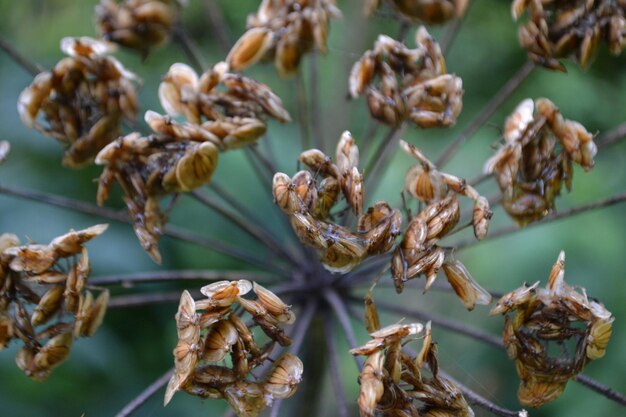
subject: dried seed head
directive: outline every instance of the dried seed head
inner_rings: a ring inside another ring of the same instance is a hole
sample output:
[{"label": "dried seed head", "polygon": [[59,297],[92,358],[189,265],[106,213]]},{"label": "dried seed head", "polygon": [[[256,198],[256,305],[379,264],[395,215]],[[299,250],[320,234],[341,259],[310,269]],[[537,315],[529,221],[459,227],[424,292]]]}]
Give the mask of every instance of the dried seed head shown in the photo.
[{"label": "dried seed head", "polygon": [[467,269],[459,260],[444,262],[443,267],[445,273],[450,284],[465,306],[468,310],[472,310],[476,304],[480,304],[485,305],[490,304],[492,300],[492,296],[475,281]]},{"label": "dried seed head", "polygon": [[297,390],[298,386],[302,379],[303,369],[303,363],[297,356],[287,353],[281,356],[275,363],[263,385],[263,390],[276,399],[283,399],[288,398],[294,394]]},{"label": "dried seed head", "polygon": [[[589,301],[585,292],[579,293],[564,282],[564,253],[561,252],[550,273],[547,288],[537,288],[537,283],[531,287],[522,287],[503,297],[492,311],[492,315],[499,312],[515,312],[515,316],[506,318],[503,339],[509,355],[515,362],[518,373],[521,380],[518,395],[521,403],[527,406],[537,407],[558,397],[563,391],[568,380],[574,378],[590,360],[602,357],[610,339],[613,317],[609,311],[597,301]],[[556,343],[561,344],[570,342],[576,345],[576,351],[572,353],[565,352],[555,358],[551,344]]]},{"label": "dried seed head", "polygon": [[238,297],[247,294],[252,288],[252,282],[245,280],[238,280],[236,281],[218,281],[201,288],[201,293],[211,300],[212,300],[215,306],[228,306]]}]

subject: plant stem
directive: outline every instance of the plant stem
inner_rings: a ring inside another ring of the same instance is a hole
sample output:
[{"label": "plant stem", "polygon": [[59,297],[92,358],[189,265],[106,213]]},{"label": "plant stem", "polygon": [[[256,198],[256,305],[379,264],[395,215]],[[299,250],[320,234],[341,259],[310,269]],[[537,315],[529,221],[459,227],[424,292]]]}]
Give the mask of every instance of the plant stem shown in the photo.
[{"label": "plant stem", "polygon": [[333,321],[328,311],[324,311],[323,317],[324,331],[327,351],[329,362],[331,381],[337,402],[338,412],[338,417],[348,417],[349,413],[346,394],[341,378],[340,369],[340,358],[335,337]]},{"label": "plant stem", "polygon": [[233,223],[250,236],[254,238],[265,246],[277,255],[282,256],[294,266],[298,266],[299,262],[292,253],[287,251],[278,243],[262,228],[240,216],[227,210],[223,207],[211,199],[207,194],[197,190],[191,192],[191,196],[207,207],[215,211]]},{"label": "plant stem", "polygon": [[123,287],[131,287],[136,284],[177,281],[193,281],[244,280],[268,283],[272,280],[272,275],[266,273],[262,273],[250,271],[234,271],[226,270],[222,271],[216,270],[174,270],[170,271],[155,271],[124,275],[115,275],[90,278],[89,285],[100,286],[119,285]]},{"label": "plant stem", "polygon": [[174,372],[174,367],[161,376],[124,407],[120,412],[116,414],[116,417],[124,417],[128,416],[132,414],[136,411],[149,399],[154,395],[162,388],[167,384]]},{"label": "plant stem", "polygon": [[208,63],[200,51],[199,47],[191,37],[183,25],[179,22],[172,31],[174,40],[176,40],[182,48],[183,51],[197,71],[203,73],[208,67]]},{"label": "plant stem", "polygon": [[15,62],[32,75],[35,76],[44,70],[41,66],[33,62],[13,47],[4,37],[0,36],[0,49],[4,50]]},{"label": "plant stem", "polygon": [[[0,194],[4,194],[71,210],[123,223],[129,224],[133,223],[127,214],[117,211],[92,204],[55,195],[16,187],[8,186],[0,184]],[[285,276],[289,276],[289,272],[282,267],[254,254],[242,250],[238,247],[228,244],[218,240],[206,238],[180,228],[173,226],[166,226],[163,231],[163,235],[198,245],[215,251],[234,258],[242,260],[265,269],[272,270]]]},{"label": "plant stem", "polygon": [[540,220],[530,224],[523,228],[520,228],[516,225],[512,225],[489,233],[486,239],[479,241],[472,238],[463,240],[454,245],[457,251],[470,246],[515,233],[529,229],[529,228],[553,222],[580,214],[589,211],[606,207],[626,201],[626,192],[597,202],[594,202],[557,213],[549,215]]},{"label": "plant stem", "polygon": [[616,402],[626,407],[626,396],[625,396],[606,386],[598,382],[583,374],[579,374],[573,379],[577,382]]},{"label": "plant stem", "polygon": [[231,40],[232,37],[223,13],[217,1],[218,0],[205,0],[203,3],[206,17],[209,22],[209,26],[219,45],[223,53],[228,54],[230,48],[233,44]]},{"label": "plant stem", "polygon": [[[350,318],[347,311],[345,303],[335,290],[328,288],[323,291],[324,298],[333,310],[343,330],[349,346],[352,349],[358,347],[353,327],[352,327]],[[363,366],[363,358],[359,356],[354,356],[358,369],[361,370]]]},{"label": "plant stem", "polygon": [[612,129],[601,134],[597,137],[595,141],[599,149],[605,148],[609,146],[617,143],[626,137],[626,121]]},{"label": "plant stem", "polygon": [[532,72],[535,66],[532,62],[526,61],[523,65],[492,98],[483,109],[455,140],[443,153],[438,159],[435,165],[439,168],[442,168],[456,153],[464,143],[478,131],[483,124],[487,122],[490,118],[503,103],[522,83]]},{"label": "plant stem", "polygon": [[[174,303],[178,303],[181,295],[180,291],[173,291],[169,292],[159,293],[137,294],[117,296],[111,298],[108,304],[108,308],[119,308],[138,307],[155,304]],[[200,297],[199,292],[191,293],[194,298]]]},{"label": "plant stem", "polygon": [[311,97],[310,101],[311,105],[311,123],[313,134],[313,143],[316,148],[325,151],[324,137],[323,137],[321,117],[320,98],[319,90],[318,51],[312,51],[309,60],[309,67],[310,73],[309,77]]},{"label": "plant stem", "polygon": [[383,175],[384,177],[384,171],[379,175],[379,171],[383,171],[388,166],[397,147],[399,140],[399,136],[403,133],[405,124],[401,126],[391,128],[390,130],[378,147],[372,155],[364,171],[365,179],[366,177],[365,186],[366,192],[373,194],[378,186]]},{"label": "plant stem", "polygon": [[306,89],[301,68],[299,68],[294,78],[296,99],[297,103],[297,112],[298,124],[300,128],[300,137],[302,150],[310,149],[311,140],[309,130],[308,110]]},{"label": "plant stem", "polygon": [[439,374],[446,379],[452,382],[462,392],[464,397],[468,403],[478,406],[496,415],[504,417],[527,417],[528,415],[526,410],[515,411],[504,408],[490,401],[463,384],[446,372],[439,368]]}]

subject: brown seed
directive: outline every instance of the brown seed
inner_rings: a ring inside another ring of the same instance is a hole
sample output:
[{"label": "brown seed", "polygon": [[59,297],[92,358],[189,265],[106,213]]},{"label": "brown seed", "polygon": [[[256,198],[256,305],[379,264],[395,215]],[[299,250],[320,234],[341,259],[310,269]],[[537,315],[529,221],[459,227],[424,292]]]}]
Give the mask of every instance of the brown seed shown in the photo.
[{"label": "brown seed", "polygon": [[238,334],[236,329],[230,321],[222,320],[211,326],[205,340],[204,346],[203,359],[209,362],[217,362],[221,361],[237,342],[238,338]]},{"label": "brown seed", "polygon": [[297,356],[288,353],[284,353],[275,363],[263,385],[263,390],[276,399],[284,399],[290,397],[296,392],[298,385],[302,379],[303,369],[303,364]]}]

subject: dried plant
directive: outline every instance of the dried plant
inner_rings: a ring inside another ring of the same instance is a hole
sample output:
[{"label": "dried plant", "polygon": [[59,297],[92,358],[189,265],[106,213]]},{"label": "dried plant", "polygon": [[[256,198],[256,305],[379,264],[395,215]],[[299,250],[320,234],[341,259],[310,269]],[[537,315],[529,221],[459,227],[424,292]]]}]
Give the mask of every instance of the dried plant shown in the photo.
[{"label": "dried plant", "polygon": [[[238,41],[230,42],[217,2],[205,3],[222,44],[222,55],[210,69],[183,27],[183,1],[102,0],[95,10],[102,41],[86,38],[64,38],[61,49],[70,56],[45,73],[0,38],[0,46],[36,78],[18,98],[18,111],[24,124],[69,146],[63,164],[73,167],[95,161],[101,168],[95,205],[1,183],[0,193],[34,200],[132,225],[142,247],[156,263],[169,263],[174,255],[158,242],[162,235],[189,242],[237,260],[230,270],[154,271],[139,275],[87,278],[90,270],[85,243],[105,230],[104,224],[58,237],[48,245],[20,244],[15,234],[0,235],[0,347],[22,342],[15,362],[32,379],[43,380],[67,357],[75,338],[94,335],[108,308],[162,303],[171,319],[161,325],[174,338],[172,367],[118,413],[129,416],[164,387],[164,405],[210,398],[228,405],[227,415],[277,417],[288,397],[305,399],[308,416],[319,411],[323,371],[329,373],[334,395],[333,416],[470,417],[478,407],[498,416],[528,416],[517,404],[506,409],[458,381],[441,368],[432,328],[447,329],[507,351],[521,380],[518,394],[520,407],[539,407],[558,398],[572,379],[625,407],[626,396],[580,373],[588,362],[619,353],[608,345],[615,319],[600,301],[587,296],[584,280],[574,288],[565,283],[563,251],[551,272],[546,288],[525,285],[503,296],[482,287],[496,281],[474,271],[475,260],[461,252],[466,247],[530,227],[625,201],[626,193],[560,212],[554,203],[564,184],[570,191],[575,164],[587,172],[594,166],[597,150],[626,137],[624,124],[597,137],[576,121],[566,119],[549,99],[524,100],[504,122],[503,144],[469,180],[449,173],[469,171],[445,166],[465,142],[501,108],[537,64],[562,70],[559,58],[574,55],[582,67],[588,66],[601,37],[615,54],[624,47],[624,6],[621,1],[514,1],[514,18],[529,10],[530,19],[519,32],[530,58],[435,160],[430,144],[407,133],[406,128],[454,127],[462,113],[464,94],[462,78],[447,72],[445,56],[466,12],[468,1],[387,1],[394,13],[387,17],[379,1],[365,1],[369,14],[399,20],[400,36],[379,35],[372,49],[364,52],[349,72],[332,67],[345,81],[350,99],[365,95],[371,120],[354,137],[345,127],[335,147],[322,131],[318,56],[335,48],[328,40],[329,21],[342,15],[334,0],[263,0]],[[191,65],[173,62],[158,84],[145,87],[158,96],[165,115],[148,109],[143,116],[148,128],[133,123],[139,107],[134,89],[139,79],[109,55],[114,49],[110,41],[141,52],[143,59],[170,36],[187,55]],[[186,202],[185,194],[234,224],[263,250],[253,250],[237,237],[209,237],[190,229],[215,218],[188,219],[187,229],[168,224],[168,216]],[[465,324],[469,317],[447,318],[431,311],[435,291],[455,293],[476,322],[484,320],[493,297],[500,298],[490,314],[506,314],[502,337]],[[233,150],[248,159],[255,175],[244,173],[246,185],[257,180],[276,213],[266,213],[241,189],[217,168],[236,160],[219,153]],[[385,171],[395,175],[390,156],[400,147],[413,160],[404,177],[387,178],[390,198],[373,200]],[[291,123],[290,112],[297,115],[301,140],[296,159],[272,134],[280,123]],[[240,73],[260,61],[274,61],[280,77],[295,75],[294,80],[276,79],[266,85]],[[440,44],[422,25],[415,28],[415,48],[411,49],[403,41],[411,24],[430,25],[449,22]],[[510,289],[527,279],[524,271],[504,271],[497,279]],[[296,105],[274,93],[293,80]],[[127,211],[103,207],[106,202],[119,203],[113,184],[119,184]],[[12,162],[17,153],[0,140],[0,162]],[[492,177],[501,192],[488,198],[480,184]],[[172,294],[139,284],[174,281]],[[498,228],[499,213],[500,207],[513,218],[514,225]],[[350,349],[338,346],[335,328],[338,324]],[[513,250],[509,257],[534,262],[524,250]],[[358,372],[358,398],[348,398],[346,384],[356,388]],[[190,292],[182,280],[206,281]],[[382,327],[380,313],[393,314],[392,324]],[[345,371],[351,353],[355,363],[354,378]],[[342,103],[329,103],[324,117],[330,117]],[[388,134],[377,140],[379,125],[388,125]],[[474,232],[465,240],[454,238],[468,228]],[[431,292],[423,297],[408,292],[417,289]],[[409,348],[417,340],[421,347],[417,353]],[[384,294],[385,286],[403,294]],[[435,280],[442,270],[448,283]],[[441,367],[451,362],[442,354]]]}]

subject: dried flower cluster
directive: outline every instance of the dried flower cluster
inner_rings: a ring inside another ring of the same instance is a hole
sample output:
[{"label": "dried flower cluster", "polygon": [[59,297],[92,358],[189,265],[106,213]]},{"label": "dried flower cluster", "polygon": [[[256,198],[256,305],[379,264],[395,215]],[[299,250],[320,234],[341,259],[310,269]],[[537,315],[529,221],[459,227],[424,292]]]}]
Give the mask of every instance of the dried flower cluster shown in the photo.
[{"label": "dried flower cluster", "polygon": [[36,76],[32,84],[21,93],[18,100],[18,112],[24,124],[69,146],[63,159],[63,164],[69,167],[78,167],[92,161],[97,153],[120,134],[120,124],[123,119],[134,121],[138,107],[136,93],[133,83],[139,80],[136,76],[124,68],[120,62],[108,55],[115,49],[114,45],[87,37],[75,38],[62,38],[61,50],[70,56],[59,61],[51,71],[42,72]]},{"label": "dried flower cluster", "polygon": [[269,60],[273,59],[278,72],[282,76],[287,76],[296,72],[302,56],[314,48],[323,53],[328,49],[326,45],[330,18],[341,18],[341,11],[335,6],[335,0],[263,0],[256,14],[249,14],[247,24],[248,29],[235,44],[228,55],[227,60],[232,69],[236,71],[245,69],[262,59]]},{"label": "dried flower cluster", "polygon": [[[296,392],[303,370],[303,364],[297,356],[286,353],[279,357],[262,381],[249,381],[248,377],[268,359],[276,342],[283,347],[292,343],[279,324],[292,324],[295,320],[295,314],[277,295],[257,284],[244,280],[234,281],[219,281],[203,287],[200,292],[208,298],[195,302],[187,290],[182,294],[176,318],[178,343],[174,351],[175,371],[166,389],[164,404],[168,404],[174,394],[181,389],[190,394],[205,398],[226,399],[238,416],[253,417],[258,415],[264,407],[271,406],[274,400],[288,398]],[[237,304],[245,310],[270,340],[261,347],[252,331],[234,311]],[[258,298],[254,300],[243,298],[252,289]],[[231,367],[221,365],[228,357]]]},{"label": "dried flower cluster", "polygon": [[[145,112],[145,120],[155,133],[145,138],[136,132],[117,139],[102,150],[96,158],[96,164],[105,165],[99,181],[98,204],[102,205],[107,198],[114,181],[119,183],[125,195],[124,199],[134,223],[134,228],[142,246],[157,263],[161,258],[158,248],[158,240],[166,220],[160,208],[157,198],[170,193],[187,192],[209,182],[218,163],[218,152],[248,145],[258,139],[267,129],[263,116],[268,115],[282,122],[288,121],[289,117],[280,100],[268,87],[249,78],[229,73],[225,63],[219,63],[198,78],[194,70],[184,64],[173,64],[159,87],[160,102],[169,115],[164,116],[152,111]],[[169,117],[183,115],[187,121],[179,123]]]},{"label": "dried flower cluster", "polygon": [[[422,25],[416,32],[416,49],[410,49],[402,43],[384,35],[379,35],[373,50],[368,50],[352,68],[349,80],[350,95],[355,98],[365,93],[371,116],[388,125],[398,126],[408,119],[417,125],[424,128],[447,126],[454,125],[462,109],[462,101],[463,91],[461,78],[446,72],[445,60],[438,44]],[[377,77],[379,81],[375,84]]]},{"label": "dried flower cluster", "polygon": [[463,195],[474,200],[472,223],[476,238],[480,240],[487,235],[489,219],[492,215],[488,201],[464,180],[452,175],[438,171],[436,167],[419,149],[401,140],[401,147],[420,163],[408,170],[405,180],[405,189],[411,196],[428,205],[410,221],[401,243],[395,249],[391,264],[392,274],[397,291],[402,292],[406,281],[423,273],[426,277],[425,292],[433,284],[438,272],[442,267],[450,284],[467,309],[473,309],[476,304],[488,304],[492,301],[490,294],[478,285],[464,265],[453,257],[452,249],[439,246],[438,242],[459,223],[460,209],[457,195]]},{"label": "dried flower cluster", "polygon": [[[563,393],[567,382],[578,374],[588,362],[603,357],[611,335],[614,316],[598,301],[588,298],[583,288],[581,294],[564,282],[565,255],[562,250],[550,273],[547,288],[538,288],[539,281],[530,286],[525,285],[502,297],[490,314],[506,314],[503,338],[509,357],[515,360],[517,371],[521,381],[518,393],[519,400],[523,405],[537,407],[555,399]],[[560,348],[561,355],[555,357],[550,349],[552,343],[556,343]]]},{"label": "dried flower cluster", "polygon": [[[462,18],[468,5],[468,0],[388,0],[384,2],[390,4],[400,17],[409,21],[414,22],[431,25],[442,24],[454,18]],[[366,0],[365,10],[367,15],[373,14],[380,6],[381,0]]]},{"label": "dried flower cluster", "polygon": [[[305,150],[300,156],[300,161],[309,167],[311,171],[300,171],[291,178],[283,173],[275,173],[273,181],[273,193],[275,202],[288,216],[293,229],[302,243],[315,249],[323,266],[331,272],[346,273],[351,270],[368,256],[384,253],[390,250],[399,233],[402,220],[400,212],[390,207],[388,203],[381,200],[362,214],[364,194],[362,173],[358,171],[359,153],[354,137],[347,131],[342,134],[337,146],[336,164],[319,149]],[[330,211],[339,199],[340,191],[345,198],[349,207],[358,218],[357,230],[353,231],[346,227],[329,221]],[[323,178],[318,184],[316,178],[318,174]]]},{"label": "dried flower cluster", "polygon": [[[424,326],[418,323],[392,325],[379,329],[379,317],[370,291],[365,299],[366,325],[372,339],[365,344],[350,351],[353,355],[363,355],[367,357],[359,378],[360,388],[358,403],[361,417],[383,416],[388,417],[473,417],[474,414],[456,384],[439,374],[436,344],[432,340],[430,321]],[[424,331],[422,350],[414,357],[407,352],[404,346]],[[430,370],[431,378],[422,374],[426,365]],[[417,408],[415,400],[422,402],[422,406]]]},{"label": "dried flower cluster", "polygon": [[522,226],[545,217],[555,209],[555,199],[559,195],[563,182],[570,191],[573,175],[572,162],[579,164],[587,171],[592,169],[597,148],[593,141],[593,137],[580,123],[563,118],[558,109],[550,100],[542,98],[535,101],[528,99],[521,102],[513,113],[507,118],[504,128],[505,143],[485,165],[484,170],[485,174],[494,174],[502,193],[502,206],[516,222]]},{"label": "dried flower cluster", "polygon": [[83,244],[104,232],[108,225],[102,224],[78,231],[73,231],[52,240],[48,245],[36,244],[20,245],[18,237],[8,233],[0,235],[0,350],[4,349],[11,340],[18,338],[25,344],[17,353],[16,362],[26,375],[38,382],[48,378],[54,368],[67,358],[75,338],[92,336],[101,324],[105,314],[109,297],[109,291],[104,288],[96,299],[86,285],[90,269],[87,250]]},{"label": "dried flower cluster", "polygon": [[158,46],[164,43],[170,36],[173,26],[179,18],[179,10],[186,4],[186,0],[123,0],[119,2],[115,0],[101,0],[100,4],[96,6],[96,17],[99,31],[102,37],[107,40],[128,48],[135,49],[145,56],[151,47]]},{"label": "dried flower cluster", "polygon": [[516,21],[525,10],[528,10],[529,20],[519,28],[519,38],[521,46],[528,50],[528,56],[533,62],[548,68],[566,71],[559,58],[572,57],[582,68],[586,68],[591,64],[601,40],[606,42],[611,53],[618,56],[626,45],[626,2],[622,0],[575,0],[571,1],[551,0],[514,0],[512,6],[512,15]]}]

